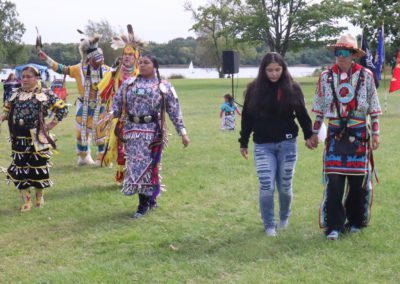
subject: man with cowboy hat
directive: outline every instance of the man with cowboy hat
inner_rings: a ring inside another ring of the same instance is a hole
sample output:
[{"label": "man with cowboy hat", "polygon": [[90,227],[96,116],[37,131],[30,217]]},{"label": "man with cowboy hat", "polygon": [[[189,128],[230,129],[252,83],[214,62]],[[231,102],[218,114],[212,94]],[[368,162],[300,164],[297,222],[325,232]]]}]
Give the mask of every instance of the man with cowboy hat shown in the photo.
[{"label": "man with cowboy hat", "polygon": [[[377,149],[379,145],[379,117],[381,110],[372,72],[360,65],[354,62],[354,59],[364,56],[365,52],[358,48],[356,39],[351,35],[342,35],[336,43],[327,48],[335,54],[336,63],[320,75],[313,103],[312,111],[317,115],[313,128],[314,135],[312,136],[313,146],[317,148],[318,140],[318,134],[325,117],[329,120],[324,156],[323,168],[325,191],[319,214],[320,220],[320,227],[325,229],[326,237],[331,240],[337,240],[341,232],[346,229],[351,233],[357,233],[369,223],[373,189],[374,165],[372,151]],[[368,115],[371,123],[371,134],[368,125]]]}]

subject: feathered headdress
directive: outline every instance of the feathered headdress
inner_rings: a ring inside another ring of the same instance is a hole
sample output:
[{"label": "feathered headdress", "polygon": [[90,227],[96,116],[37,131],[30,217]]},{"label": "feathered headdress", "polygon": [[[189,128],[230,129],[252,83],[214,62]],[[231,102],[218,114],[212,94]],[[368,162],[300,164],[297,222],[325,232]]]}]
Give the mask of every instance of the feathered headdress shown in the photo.
[{"label": "feathered headdress", "polygon": [[98,47],[101,36],[102,35],[96,34],[92,37],[90,37],[87,35],[82,31],[78,29],[77,31],[83,36],[81,39],[79,46],[79,51],[82,59],[82,63],[86,63],[89,59],[94,57],[98,57],[99,60],[103,58],[103,54],[102,49]]},{"label": "feathered headdress", "polygon": [[128,34],[127,36],[123,34],[122,35],[113,37],[112,40],[111,47],[114,49],[119,49],[123,48],[123,53],[134,53],[136,58],[138,58],[140,53],[140,50],[143,50],[144,45],[139,39],[135,37],[132,25],[128,24],[127,27]]}]

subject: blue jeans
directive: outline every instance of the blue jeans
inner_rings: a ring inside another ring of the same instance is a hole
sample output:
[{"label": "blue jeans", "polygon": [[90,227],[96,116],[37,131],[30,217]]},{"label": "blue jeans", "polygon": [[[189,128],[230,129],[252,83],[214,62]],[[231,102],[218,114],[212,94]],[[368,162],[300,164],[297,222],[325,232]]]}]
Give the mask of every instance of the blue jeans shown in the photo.
[{"label": "blue jeans", "polygon": [[296,138],[286,140],[276,143],[254,144],[254,157],[258,179],[259,179],[259,199],[261,215],[265,229],[271,228],[275,228],[274,211],[274,199],[275,183],[279,193],[280,220],[285,220],[289,218],[291,210],[292,192],[292,183],[294,174],[294,170],[297,158],[297,147]]}]

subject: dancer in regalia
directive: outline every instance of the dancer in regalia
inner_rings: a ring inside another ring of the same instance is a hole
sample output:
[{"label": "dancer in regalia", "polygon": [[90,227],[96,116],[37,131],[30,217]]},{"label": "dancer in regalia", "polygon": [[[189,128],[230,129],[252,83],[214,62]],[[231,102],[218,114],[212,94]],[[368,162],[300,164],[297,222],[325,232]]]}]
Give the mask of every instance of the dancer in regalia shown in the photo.
[{"label": "dancer in regalia", "polygon": [[[317,135],[325,117],[329,120],[328,131],[325,146],[323,168],[325,188],[324,195],[320,210],[320,226],[325,229],[326,237],[331,240],[337,240],[341,232],[347,227],[352,234],[358,232],[369,223],[373,189],[374,164],[372,152],[379,147],[379,117],[381,110],[372,72],[353,61],[353,60],[366,54],[358,48],[356,39],[350,35],[342,35],[335,45],[327,47],[335,54],[336,64],[321,74],[319,80],[314,99],[312,111],[316,114],[313,130],[314,134],[312,138],[314,144],[317,145],[318,141]],[[368,127],[369,121],[372,127],[370,132]]]},{"label": "dancer in regalia", "polygon": [[[139,48],[143,45],[138,41],[136,40],[134,34],[132,26],[128,24],[128,36],[122,35],[118,37],[114,37],[111,46],[115,49],[123,49],[121,57],[117,59],[116,64],[113,68],[112,72],[107,73],[99,85],[100,98],[105,102],[106,112],[110,111],[112,104],[113,97],[124,81],[130,78],[135,78],[139,75],[138,61],[140,54]],[[117,184],[121,185],[123,181],[126,161],[124,155],[124,144],[115,134],[115,128],[122,133],[123,129],[123,119],[125,118],[125,114],[121,114],[121,119],[115,117],[107,127],[108,130],[106,147],[107,147],[103,160],[103,165],[107,166],[115,162],[117,163],[117,171],[115,177]]]},{"label": "dancer in regalia", "polygon": [[125,155],[127,160],[127,164],[122,191],[126,195],[132,195],[138,192],[139,198],[139,202],[138,209],[132,218],[138,218],[147,213],[150,208],[156,206],[155,199],[159,193],[161,188],[161,182],[159,174],[159,168],[162,152],[166,137],[165,128],[165,115],[167,112],[177,132],[181,136],[182,144],[186,147],[189,143],[189,138],[186,131],[177,95],[172,85],[168,81],[161,80],[158,69],[159,67],[157,60],[152,56],[146,55],[139,59],[139,70],[140,74],[137,78],[133,77],[122,84],[114,98],[113,105],[114,116],[119,117],[125,112],[125,119],[122,132],[116,134],[125,142]]},{"label": "dancer in regalia", "polygon": [[[40,48],[38,54],[40,59],[44,60],[55,72],[62,74],[66,74],[75,79],[80,97],[77,99],[76,118],[76,137],[77,141],[76,150],[79,157],[77,164],[79,166],[95,164],[99,166],[105,150],[105,140],[106,138],[104,125],[99,124],[100,121],[104,121],[105,114],[105,107],[100,98],[98,88],[98,84],[104,76],[109,71],[109,67],[103,64],[104,60],[102,49],[98,47],[100,36],[88,37],[78,30],[83,36],[79,46],[79,49],[82,59],[80,63],[72,66],[67,66],[56,62],[44,53]],[[98,148],[97,159],[95,163],[91,156],[89,146],[90,137]]]},{"label": "dancer in regalia", "polygon": [[[39,71],[34,67],[28,66],[23,69],[21,77],[22,87],[15,89],[6,100],[4,106],[4,112],[0,117],[0,121],[8,120],[12,153],[11,151],[12,162],[6,173],[8,182],[13,182],[16,187],[20,192],[22,200],[21,211],[23,212],[31,210],[32,203],[31,202],[30,189],[35,188],[35,203],[36,207],[42,207],[44,203],[43,190],[53,184],[49,176],[50,158],[52,153],[51,149],[55,148],[55,143],[48,132],[58,124],[67,114],[67,109],[63,100],[61,100],[49,89],[42,88],[39,82]],[[48,115],[50,111],[54,113],[53,119],[46,124],[45,119]]]}]

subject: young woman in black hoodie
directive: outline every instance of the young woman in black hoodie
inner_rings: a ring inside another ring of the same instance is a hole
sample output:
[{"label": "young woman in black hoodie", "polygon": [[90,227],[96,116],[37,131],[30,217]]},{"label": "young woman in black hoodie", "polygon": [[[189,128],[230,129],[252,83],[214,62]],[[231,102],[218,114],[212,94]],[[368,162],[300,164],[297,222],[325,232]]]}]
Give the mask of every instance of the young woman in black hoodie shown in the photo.
[{"label": "young woman in black hoodie", "polygon": [[255,163],[259,182],[259,198],[261,214],[267,236],[276,236],[274,213],[274,196],[275,184],[279,193],[280,217],[279,228],[283,229],[287,227],[290,214],[292,195],[292,183],[297,155],[297,147],[296,138],[298,134],[298,127],[294,120],[297,119],[303,131],[307,147],[312,149],[316,146],[310,138],[312,134],[312,123],[305,106],[304,96],[299,85],[292,78],[288,71],[287,65],[281,55],[272,52],[266,54],[262,60],[257,78],[247,86],[242,115],[240,138],[240,152],[244,158],[248,159],[248,148],[249,136],[253,133]]}]

